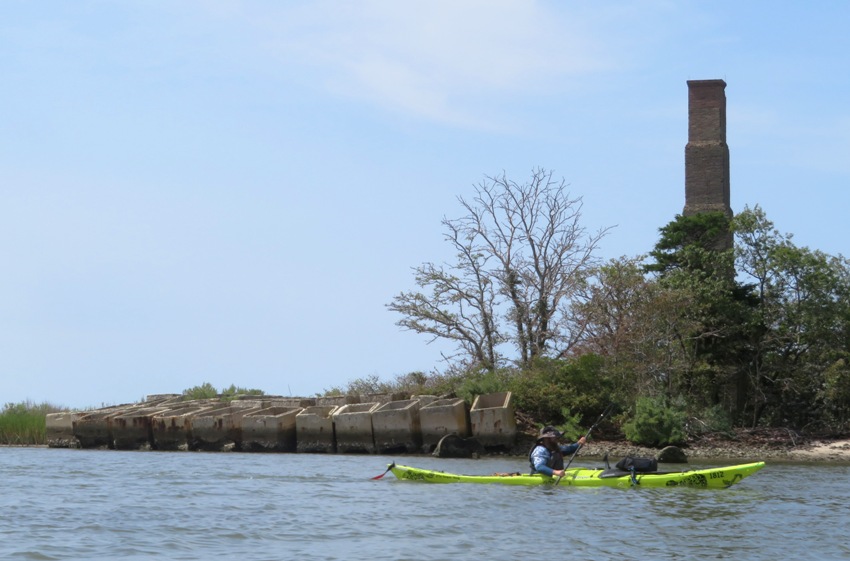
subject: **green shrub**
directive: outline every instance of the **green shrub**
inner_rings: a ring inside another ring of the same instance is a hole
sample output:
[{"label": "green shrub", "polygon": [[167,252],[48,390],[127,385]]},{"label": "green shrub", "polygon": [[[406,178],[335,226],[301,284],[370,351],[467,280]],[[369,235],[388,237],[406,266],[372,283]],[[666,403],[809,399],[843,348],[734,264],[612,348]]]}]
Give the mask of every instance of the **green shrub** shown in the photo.
[{"label": "green shrub", "polygon": [[609,401],[610,393],[607,380],[602,374],[604,360],[596,355],[589,354],[573,359],[538,359],[533,367],[515,376],[510,385],[517,409],[522,411],[541,421],[556,424],[565,423],[571,415],[565,415],[564,410],[581,412],[583,416],[579,424],[583,426],[593,421],[595,416],[603,410]]},{"label": "green shrub", "polygon": [[696,415],[688,419],[686,426],[688,435],[693,436],[710,433],[731,433],[732,427],[732,423],[731,418],[727,411],[720,405],[715,405],[705,409]]},{"label": "green shrub", "polygon": [[511,385],[511,390],[516,408],[545,424],[551,423],[558,424],[565,422],[561,411],[565,406],[575,401],[575,396],[572,389],[536,372],[529,371],[519,375]]},{"label": "green shrub", "polygon": [[571,441],[577,441],[586,431],[581,422],[581,416],[579,413],[573,414],[569,407],[565,407],[560,410],[560,415],[563,420],[559,425],[558,428],[565,436],[565,438]]},{"label": "green shrub", "polygon": [[645,446],[658,447],[669,445],[682,444],[685,440],[685,425],[686,415],[683,408],[675,404],[671,405],[665,398],[639,397],[636,403],[636,410],[633,419],[625,424],[623,428],[626,438],[632,443]]},{"label": "green shrub", "polygon": [[473,403],[476,396],[480,395],[505,392],[509,390],[509,381],[513,374],[513,370],[507,369],[506,370],[488,371],[476,371],[468,372],[457,379],[458,384],[455,391],[456,395],[469,403]]},{"label": "green shrub", "polygon": [[219,392],[210,382],[206,382],[201,385],[190,388],[183,391],[183,400],[191,400],[219,398],[223,401],[231,401],[236,397],[242,395],[262,395],[266,394],[263,390],[242,388],[234,385],[224,389]]},{"label": "green shrub", "polygon": [[187,389],[182,392],[185,400],[209,399],[218,397],[218,392],[214,386],[208,382],[206,382],[201,385]]}]

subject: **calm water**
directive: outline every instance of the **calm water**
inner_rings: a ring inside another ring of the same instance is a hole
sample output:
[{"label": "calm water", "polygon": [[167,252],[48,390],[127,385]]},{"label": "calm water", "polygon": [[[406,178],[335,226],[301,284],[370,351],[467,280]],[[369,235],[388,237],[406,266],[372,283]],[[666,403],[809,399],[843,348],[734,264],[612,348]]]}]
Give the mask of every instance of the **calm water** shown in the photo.
[{"label": "calm water", "polygon": [[[428,457],[391,458],[381,456],[92,451],[33,448],[1,448],[0,453],[0,559],[63,560],[127,559],[354,560],[407,560],[628,559],[850,559],[850,531],[847,527],[850,492],[850,467],[774,464],[727,490],[531,488],[466,485],[422,485],[397,481],[391,474],[372,482],[391,461],[464,473],[526,470],[522,459],[444,460]],[[598,462],[577,459],[574,465],[595,467]]]}]

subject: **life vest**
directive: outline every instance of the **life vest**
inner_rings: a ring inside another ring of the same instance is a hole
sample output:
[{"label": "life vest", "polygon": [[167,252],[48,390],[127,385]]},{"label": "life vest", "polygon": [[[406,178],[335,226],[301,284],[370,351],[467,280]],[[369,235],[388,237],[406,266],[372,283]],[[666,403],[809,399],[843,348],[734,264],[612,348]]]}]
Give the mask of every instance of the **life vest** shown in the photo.
[{"label": "life vest", "polygon": [[547,449],[542,443],[538,442],[530,450],[528,456],[532,474],[537,473],[533,462],[532,455],[534,451],[537,447],[544,447],[549,453],[549,458],[546,464],[549,467],[554,470],[559,470],[564,469],[564,457],[559,445],[555,450]]}]

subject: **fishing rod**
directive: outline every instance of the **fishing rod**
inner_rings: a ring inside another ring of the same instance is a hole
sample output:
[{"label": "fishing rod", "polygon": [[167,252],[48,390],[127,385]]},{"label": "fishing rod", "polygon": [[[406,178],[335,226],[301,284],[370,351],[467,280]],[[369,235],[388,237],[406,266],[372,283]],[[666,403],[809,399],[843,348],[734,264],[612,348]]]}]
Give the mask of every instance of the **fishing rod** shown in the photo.
[{"label": "fishing rod", "polygon": [[[605,416],[607,416],[613,409],[614,404],[612,401],[606,408],[602,413],[595,423],[590,427],[584,437],[585,441],[590,436],[591,432],[595,429]],[[580,443],[573,453],[565,467],[563,469],[564,473],[566,472],[575,457],[580,449],[582,445]],[[559,476],[555,484],[558,485],[560,481],[563,476]]]}]

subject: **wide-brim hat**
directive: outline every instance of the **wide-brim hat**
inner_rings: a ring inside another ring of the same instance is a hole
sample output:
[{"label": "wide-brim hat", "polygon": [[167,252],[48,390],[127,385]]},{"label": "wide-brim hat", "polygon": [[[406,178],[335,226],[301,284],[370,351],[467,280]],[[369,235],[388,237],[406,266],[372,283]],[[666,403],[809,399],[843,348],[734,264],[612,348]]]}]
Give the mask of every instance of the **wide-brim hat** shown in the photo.
[{"label": "wide-brim hat", "polygon": [[546,426],[541,429],[538,439],[549,438],[559,438],[563,437],[563,433],[561,433],[556,427],[549,425],[551,426]]}]

